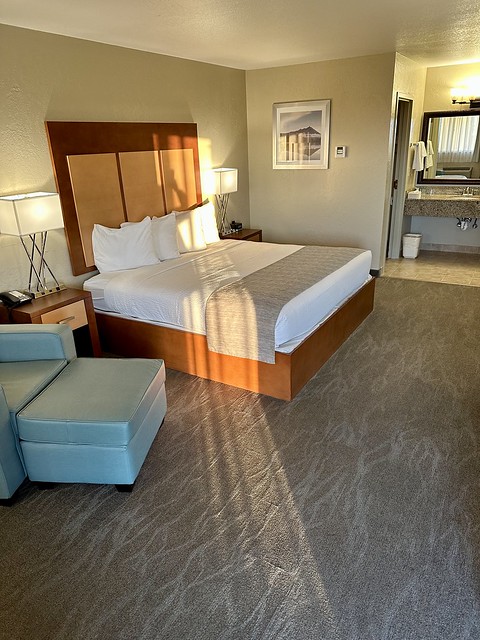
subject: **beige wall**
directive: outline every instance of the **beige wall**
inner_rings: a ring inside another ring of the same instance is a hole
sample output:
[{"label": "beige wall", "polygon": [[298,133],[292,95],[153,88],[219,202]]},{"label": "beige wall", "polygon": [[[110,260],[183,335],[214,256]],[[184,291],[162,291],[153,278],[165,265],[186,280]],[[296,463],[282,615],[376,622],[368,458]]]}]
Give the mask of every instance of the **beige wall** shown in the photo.
[{"label": "beige wall", "polygon": [[[221,67],[0,25],[0,92],[2,103],[0,111],[0,195],[41,190],[56,190],[44,128],[44,120],[197,122],[203,166],[231,166],[239,168],[239,191],[230,197],[229,214],[247,224],[249,219],[247,136],[246,127],[245,72]],[[27,284],[28,271],[26,257],[17,238],[0,236],[0,290],[22,287]],[[49,233],[48,260],[58,278],[69,284],[79,284],[82,279],[72,277],[63,230]]]},{"label": "beige wall", "polygon": [[[250,178],[250,210],[252,226],[263,228],[266,241],[313,244],[352,245],[371,249],[373,253],[373,268],[379,268],[382,258],[382,236],[391,121],[391,105],[395,57],[394,53],[252,71],[247,71],[247,101]],[[313,99],[331,99],[330,162],[328,170],[273,170],[272,165],[272,105],[277,102],[302,101]],[[348,147],[346,159],[334,159],[334,146],[344,145]]]},{"label": "beige wall", "polygon": [[[230,197],[229,217],[263,229],[266,241],[360,246],[373,250],[373,269],[383,266],[387,228],[396,92],[414,100],[411,140],[418,139],[423,110],[450,109],[450,87],[462,84],[472,75],[480,76],[480,64],[435,68],[426,71],[402,56],[392,53],[247,72],[0,25],[0,94],[3,98],[0,113],[0,195],[38,190],[56,190],[43,126],[45,120],[185,121],[198,122],[203,167],[232,166],[239,168],[239,191]],[[272,170],[272,105],[277,102],[300,101],[314,99],[331,99],[330,157],[328,170]],[[0,235],[0,290],[25,286],[28,273],[27,264],[18,239]],[[63,231],[49,233],[48,259],[57,276],[68,284],[81,284],[81,279],[72,277]],[[347,145],[347,158],[334,159],[334,146]]]}]

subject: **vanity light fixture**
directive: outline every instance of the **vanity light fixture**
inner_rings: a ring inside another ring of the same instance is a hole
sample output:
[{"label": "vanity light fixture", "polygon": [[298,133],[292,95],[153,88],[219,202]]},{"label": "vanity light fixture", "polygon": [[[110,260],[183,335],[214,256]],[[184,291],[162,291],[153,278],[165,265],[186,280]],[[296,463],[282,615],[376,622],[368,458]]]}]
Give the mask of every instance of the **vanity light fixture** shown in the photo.
[{"label": "vanity light fixture", "polygon": [[238,174],[238,170],[234,168],[218,168],[213,170],[214,180],[214,191],[218,208],[219,230],[222,235],[228,233],[226,217],[229,198],[230,193],[237,191]]},{"label": "vanity light fixture", "polygon": [[480,108],[480,98],[479,91],[474,90],[466,88],[451,88],[451,94],[452,104],[461,104],[459,105],[469,104],[470,108]]},{"label": "vanity light fixture", "polygon": [[[14,195],[0,197],[0,233],[19,237],[29,260],[30,266],[28,292],[35,298],[44,296],[65,289],[57,280],[45,259],[45,253],[48,231],[61,228],[64,226],[61,208],[58,193],[35,192],[34,193]],[[47,282],[47,271],[53,281],[49,286]]]}]

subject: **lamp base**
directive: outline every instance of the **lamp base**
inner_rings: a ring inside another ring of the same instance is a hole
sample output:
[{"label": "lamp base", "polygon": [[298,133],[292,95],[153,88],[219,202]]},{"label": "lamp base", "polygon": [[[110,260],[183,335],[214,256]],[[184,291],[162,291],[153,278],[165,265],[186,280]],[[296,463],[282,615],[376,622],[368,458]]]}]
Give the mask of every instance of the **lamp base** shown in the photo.
[{"label": "lamp base", "polygon": [[[47,231],[43,231],[35,233],[29,234],[30,242],[30,249],[28,246],[24,236],[19,236],[30,263],[29,280],[29,286],[27,292],[34,299],[43,297],[62,290],[66,288],[65,285],[59,283],[45,259],[45,255],[47,239]],[[47,271],[53,280],[50,287],[47,284]],[[38,263],[36,265],[35,257]]]},{"label": "lamp base", "polygon": [[218,209],[219,226],[219,230],[220,234],[225,235],[229,232],[229,227],[226,216],[229,197],[229,193],[225,194],[216,194],[216,198]]},{"label": "lamp base", "polygon": [[32,296],[32,298],[36,299],[38,298],[42,298],[46,296],[66,289],[66,285],[60,284],[50,288],[43,289],[39,291],[33,291],[27,290],[27,293]]}]

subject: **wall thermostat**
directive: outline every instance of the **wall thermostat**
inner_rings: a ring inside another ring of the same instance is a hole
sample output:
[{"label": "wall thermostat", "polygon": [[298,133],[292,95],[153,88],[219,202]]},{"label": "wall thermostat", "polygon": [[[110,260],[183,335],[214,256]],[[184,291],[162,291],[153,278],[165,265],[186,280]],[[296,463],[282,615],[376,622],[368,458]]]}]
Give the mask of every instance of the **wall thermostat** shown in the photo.
[{"label": "wall thermostat", "polygon": [[347,147],[345,146],[336,146],[335,149],[335,158],[345,158],[347,154]]}]

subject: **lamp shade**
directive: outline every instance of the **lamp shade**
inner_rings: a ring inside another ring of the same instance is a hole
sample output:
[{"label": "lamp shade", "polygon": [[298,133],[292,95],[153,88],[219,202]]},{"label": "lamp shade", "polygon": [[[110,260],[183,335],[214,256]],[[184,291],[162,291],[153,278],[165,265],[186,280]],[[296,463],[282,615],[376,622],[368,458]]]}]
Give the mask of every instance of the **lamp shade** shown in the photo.
[{"label": "lamp shade", "polygon": [[23,236],[60,228],[64,226],[61,208],[58,193],[36,192],[34,193],[0,197],[0,233],[15,236]]},{"label": "lamp shade", "polygon": [[235,192],[237,191],[237,182],[238,170],[234,168],[219,168],[213,170],[214,175],[215,179],[215,192],[213,193],[220,195]]}]

